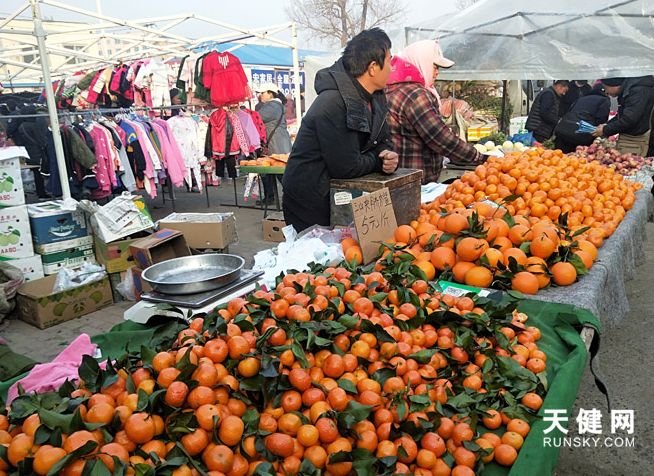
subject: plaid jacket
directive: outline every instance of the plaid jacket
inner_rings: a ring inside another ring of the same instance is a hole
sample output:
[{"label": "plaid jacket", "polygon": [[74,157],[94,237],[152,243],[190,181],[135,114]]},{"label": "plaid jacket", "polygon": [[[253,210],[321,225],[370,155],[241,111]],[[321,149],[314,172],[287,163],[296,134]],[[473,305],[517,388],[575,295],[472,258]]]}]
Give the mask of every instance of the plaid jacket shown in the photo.
[{"label": "plaid jacket", "polygon": [[445,124],[440,115],[437,100],[426,88],[416,83],[395,83],[387,87],[386,95],[390,111],[388,118],[389,127],[395,150],[399,155],[400,167],[423,169],[423,183],[436,182],[439,176],[443,165],[443,157],[447,157],[453,162],[459,164],[477,164],[483,162],[483,157],[470,145],[458,138]]}]

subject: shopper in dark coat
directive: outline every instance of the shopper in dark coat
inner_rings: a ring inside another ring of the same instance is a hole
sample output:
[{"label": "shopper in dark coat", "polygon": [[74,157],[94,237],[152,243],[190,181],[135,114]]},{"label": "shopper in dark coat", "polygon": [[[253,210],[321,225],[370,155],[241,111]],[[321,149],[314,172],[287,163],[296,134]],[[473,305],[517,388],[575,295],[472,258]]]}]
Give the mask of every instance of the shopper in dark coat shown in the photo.
[{"label": "shopper in dark coat", "polygon": [[318,72],[315,79],[315,86],[318,96],[306,113],[295,141],[283,179],[284,195],[283,206],[286,223],[292,224],[298,232],[316,224],[326,226],[330,225],[330,178],[346,179],[355,178],[374,172],[392,173],[397,167],[398,155],[393,152],[386,124],[387,107],[383,91],[390,74],[390,39],[381,29],[374,28],[362,32],[349,41],[342,56],[334,65]]},{"label": "shopper in dark coat", "polygon": [[607,121],[610,110],[610,98],[606,95],[603,85],[599,82],[588,94],[581,97],[573,104],[569,112],[565,114],[555,128],[555,141],[556,147],[566,153],[573,152],[578,145],[590,145],[595,139],[590,133],[577,133],[578,123],[581,119],[596,126]]},{"label": "shopper in dark coat", "polygon": [[637,78],[610,78],[602,80],[607,93],[611,96],[617,96],[619,106],[617,115],[605,124],[599,125],[594,135],[608,137],[619,133],[617,148],[622,153],[631,153],[641,156],[645,156],[648,150],[654,105],[654,76],[646,76]]},{"label": "shopper in dark coat", "polygon": [[532,132],[535,139],[541,143],[551,138],[559,118],[560,98],[568,91],[569,83],[565,80],[556,80],[552,86],[545,89],[537,95],[532,105],[525,127],[528,131]]},{"label": "shopper in dark coat", "polygon": [[573,104],[578,101],[578,99],[590,93],[592,88],[586,80],[573,80],[569,82],[569,90],[561,97],[559,114],[562,118],[567,112],[571,110]]}]

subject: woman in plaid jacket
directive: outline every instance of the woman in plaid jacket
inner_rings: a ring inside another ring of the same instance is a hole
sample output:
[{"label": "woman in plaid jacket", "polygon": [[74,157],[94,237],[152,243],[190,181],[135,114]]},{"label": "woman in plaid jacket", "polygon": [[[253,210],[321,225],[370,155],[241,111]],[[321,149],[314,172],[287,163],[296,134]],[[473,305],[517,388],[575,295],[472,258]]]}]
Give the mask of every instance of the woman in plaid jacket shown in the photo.
[{"label": "woman in plaid jacket", "polygon": [[392,70],[386,90],[386,95],[390,111],[388,118],[389,127],[394,146],[400,157],[400,167],[419,169],[423,170],[423,184],[437,181],[443,166],[443,158],[447,157],[454,163],[468,165],[480,164],[485,159],[473,147],[456,136],[442,120],[439,110],[439,98],[433,84],[440,67],[447,68],[455,63],[444,57],[437,41],[431,40],[422,40],[409,45],[400,53],[394,57],[391,63]]}]

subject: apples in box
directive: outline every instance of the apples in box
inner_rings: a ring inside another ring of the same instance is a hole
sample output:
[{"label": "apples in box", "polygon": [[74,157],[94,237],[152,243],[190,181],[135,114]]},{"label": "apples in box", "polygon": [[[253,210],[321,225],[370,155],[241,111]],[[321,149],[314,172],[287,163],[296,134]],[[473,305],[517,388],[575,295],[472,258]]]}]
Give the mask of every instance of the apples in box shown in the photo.
[{"label": "apples in box", "polygon": [[90,313],[107,306],[113,303],[112,293],[109,279],[106,275],[101,279],[70,289],[57,292],[53,291],[56,280],[54,275],[26,283],[20,287],[17,293],[17,299],[20,318],[25,321],[41,329],[49,327]]},{"label": "apples in box", "polygon": [[20,206],[5,208],[0,208],[0,259],[8,260],[22,258],[27,258],[34,255],[29,217],[26,204]]},{"label": "apples in box", "polygon": [[20,157],[29,158],[28,153],[24,147],[12,146],[8,147],[0,148],[0,207],[11,207],[25,204],[25,194],[23,186],[20,164]]}]

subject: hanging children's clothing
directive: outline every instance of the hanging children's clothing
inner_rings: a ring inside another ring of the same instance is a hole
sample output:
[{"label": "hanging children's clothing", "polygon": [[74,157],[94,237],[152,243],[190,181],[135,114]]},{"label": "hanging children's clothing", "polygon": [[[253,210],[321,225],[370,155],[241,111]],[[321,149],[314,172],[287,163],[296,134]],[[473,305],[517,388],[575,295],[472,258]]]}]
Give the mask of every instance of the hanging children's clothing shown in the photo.
[{"label": "hanging children's clothing", "polygon": [[199,189],[202,190],[201,171],[201,164],[204,158],[199,140],[199,122],[194,119],[189,115],[181,114],[171,118],[167,121],[180,148],[187,170],[185,179],[188,187],[192,187],[194,178]]},{"label": "hanging children's clothing", "polygon": [[220,53],[213,50],[205,56],[202,62],[202,83],[204,87],[210,90],[211,105],[220,106],[236,104],[248,99],[252,96],[245,73],[239,59],[231,53],[227,52]]}]

